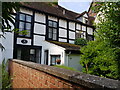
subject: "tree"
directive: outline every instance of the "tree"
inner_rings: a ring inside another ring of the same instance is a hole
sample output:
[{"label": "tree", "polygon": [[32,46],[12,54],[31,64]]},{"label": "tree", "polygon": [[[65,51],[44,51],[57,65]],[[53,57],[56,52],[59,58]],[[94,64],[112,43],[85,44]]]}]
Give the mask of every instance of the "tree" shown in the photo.
[{"label": "tree", "polygon": [[80,62],[84,68],[83,67],[83,72],[100,76],[108,77],[109,78],[120,79],[120,69],[119,71],[120,65],[120,19],[120,2],[103,2],[101,3],[96,3],[99,4],[95,7],[98,12],[99,9],[100,14],[98,16],[99,23],[97,23],[95,27],[96,27],[96,31],[95,36],[96,39],[97,40],[86,43],[89,45],[83,47],[81,51],[84,54],[81,57],[82,60]]},{"label": "tree", "polygon": [[19,8],[21,4],[18,2],[3,2],[2,5],[2,13],[3,11],[2,16],[2,32],[3,32],[7,29],[8,30],[9,29],[10,31],[11,27],[10,23],[12,23],[15,27],[15,21],[14,23],[15,18],[11,15],[11,13],[16,12],[20,11],[19,10]]},{"label": "tree", "polygon": [[[14,12],[12,11],[18,12],[19,11],[20,3],[16,2],[3,2],[2,5],[2,16],[0,16],[1,20],[2,18],[2,23],[0,23],[1,28],[2,26],[2,31],[4,34],[5,30],[9,30],[10,31],[11,30],[11,26],[10,23],[12,23],[15,27],[15,21],[14,23],[15,18],[10,14]],[[0,77],[2,77],[2,89],[5,90],[6,88],[10,88],[11,86],[10,82],[11,80],[11,76],[10,78],[9,74],[7,70],[8,62],[4,62],[6,61],[4,60],[2,61],[2,65],[0,65],[0,67],[2,70],[2,75]],[[0,42],[0,48],[3,49],[4,48]]]}]

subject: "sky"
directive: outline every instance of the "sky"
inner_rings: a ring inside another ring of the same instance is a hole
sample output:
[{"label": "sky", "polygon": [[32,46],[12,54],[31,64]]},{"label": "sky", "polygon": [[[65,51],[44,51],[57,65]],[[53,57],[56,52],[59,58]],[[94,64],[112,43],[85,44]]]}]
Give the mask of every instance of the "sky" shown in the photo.
[{"label": "sky", "polygon": [[89,11],[88,10],[90,6],[90,4],[92,0],[58,0],[58,4],[63,7],[69,10],[79,13],[81,13],[85,11]]}]

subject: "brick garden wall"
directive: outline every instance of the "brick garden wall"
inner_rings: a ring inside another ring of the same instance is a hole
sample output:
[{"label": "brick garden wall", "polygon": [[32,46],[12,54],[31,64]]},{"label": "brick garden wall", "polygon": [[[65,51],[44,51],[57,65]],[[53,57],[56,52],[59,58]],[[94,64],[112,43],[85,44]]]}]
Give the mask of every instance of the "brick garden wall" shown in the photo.
[{"label": "brick garden wall", "polygon": [[[79,88],[81,90],[89,90],[89,88],[109,88],[109,89],[113,88],[117,88],[118,83],[119,81],[108,79],[103,78],[98,79],[99,77],[88,75],[86,77],[86,74],[80,73],[73,71],[63,69],[51,66],[37,64],[35,63],[22,61],[20,60],[10,60],[9,65],[10,75],[13,77],[12,82],[12,88],[74,88]],[[103,81],[102,83],[101,80],[99,84],[99,82],[97,82],[102,79]],[[109,84],[105,84],[104,81],[108,83]],[[103,83],[104,85],[104,86],[102,85]],[[92,80],[94,79],[95,81]],[[95,82],[96,80],[96,83],[93,82]],[[107,80],[109,81],[106,81]]]}]

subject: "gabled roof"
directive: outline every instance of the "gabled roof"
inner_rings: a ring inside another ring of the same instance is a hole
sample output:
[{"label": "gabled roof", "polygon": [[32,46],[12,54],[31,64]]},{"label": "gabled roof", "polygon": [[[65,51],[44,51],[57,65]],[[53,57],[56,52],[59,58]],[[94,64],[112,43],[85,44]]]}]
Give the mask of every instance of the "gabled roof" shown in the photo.
[{"label": "gabled roof", "polygon": [[80,14],[75,17],[78,18],[85,15],[86,13],[88,16],[89,17],[88,13],[89,12],[85,11]]},{"label": "gabled roof", "polygon": [[63,42],[51,41],[46,41],[52,43],[61,47],[65,48],[66,50],[73,51],[80,51],[80,46],[78,45],[67,43]]},{"label": "gabled roof", "polygon": [[[76,19],[77,14],[78,16],[79,14],[80,13],[76,13],[68,10],[58,5],[59,6],[52,6],[49,4],[45,2],[30,2],[26,3],[22,2],[22,5],[27,7],[42,11],[43,12],[53,14],[57,16],[58,16],[69,19],[78,21]],[[65,10],[65,14],[64,15],[63,10]]]},{"label": "gabled roof", "polygon": [[93,1],[92,1],[88,10],[88,12],[89,12],[93,4]]},{"label": "gabled roof", "polygon": [[55,16],[56,18],[56,16],[61,18],[75,22],[80,23],[87,26],[94,27],[88,24],[86,24],[76,19],[76,17],[80,15],[80,13],[77,13],[66,9],[58,5],[54,6],[51,5],[47,2],[32,2],[24,3],[26,2],[21,2],[22,6],[22,7],[32,9],[35,11],[40,11],[38,12],[49,14],[47,15]]}]

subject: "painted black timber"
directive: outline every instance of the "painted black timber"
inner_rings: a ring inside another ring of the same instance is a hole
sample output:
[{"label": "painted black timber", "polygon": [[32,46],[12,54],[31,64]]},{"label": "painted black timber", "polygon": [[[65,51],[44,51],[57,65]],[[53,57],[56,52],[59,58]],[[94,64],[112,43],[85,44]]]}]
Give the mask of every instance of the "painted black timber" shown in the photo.
[{"label": "painted black timber", "polygon": [[87,24],[85,24],[79,21],[75,20],[73,20],[59,16],[56,15],[51,13],[45,12],[40,10],[36,10],[36,9],[25,6],[21,6],[21,7],[29,9],[34,11],[48,15],[56,17],[59,17],[61,19],[68,20],[69,21],[78,23],[92,28],[95,27]]},{"label": "painted black timber", "polygon": [[67,19],[67,43],[69,43],[69,21]]},{"label": "painted black timber", "polygon": [[59,41],[59,18],[57,18],[57,41]]},{"label": "painted black timber", "polygon": [[45,40],[49,39],[48,38],[48,15],[46,15],[46,33]]},{"label": "painted black timber", "polygon": [[33,11],[33,14],[32,23],[31,36],[31,43],[32,47],[34,43],[34,33],[33,35],[34,31],[34,27],[35,15],[35,11]]},{"label": "painted black timber", "polygon": [[39,21],[34,21],[34,23],[45,25],[46,25],[46,23],[38,22]]},{"label": "painted black timber", "polygon": [[[17,35],[14,31],[14,38],[13,51],[13,58],[16,59],[17,57],[17,52],[16,54],[17,50]],[[18,17],[19,19],[18,13],[16,13],[15,22],[15,28],[18,28]]]},{"label": "painted black timber", "polygon": [[47,35],[41,34],[34,33],[34,35],[42,36],[46,36]]}]

